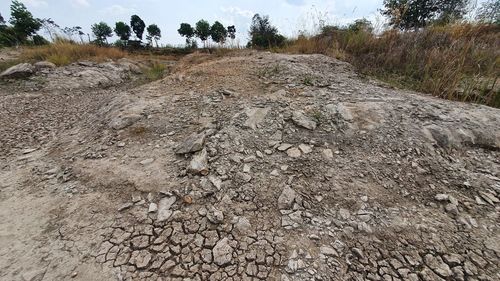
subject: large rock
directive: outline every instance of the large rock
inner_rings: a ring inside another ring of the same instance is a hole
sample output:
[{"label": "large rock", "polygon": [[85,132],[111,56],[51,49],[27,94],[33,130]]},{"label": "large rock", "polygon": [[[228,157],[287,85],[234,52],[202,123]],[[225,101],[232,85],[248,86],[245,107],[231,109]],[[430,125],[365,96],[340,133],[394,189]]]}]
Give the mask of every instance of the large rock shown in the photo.
[{"label": "large rock", "polygon": [[293,111],[292,119],[294,123],[298,126],[311,130],[312,130],[316,129],[317,125],[317,123],[313,120],[305,115],[303,112],[299,111],[295,111],[294,113]]},{"label": "large rock", "polygon": [[215,263],[219,266],[224,266],[230,264],[232,259],[233,250],[231,246],[229,244],[229,239],[226,237],[219,241],[215,246],[212,251],[213,253],[213,259]]},{"label": "large rock", "polygon": [[200,133],[195,133],[191,135],[187,138],[176,148],[175,153],[178,154],[184,154],[196,152],[202,150],[205,141],[205,137],[206,137],[204,132]]},{"label": "large rock", "polygon": [[34,72],[35,69],[34,66],[28,63],[22,63],[11,67],[6,70],[0,74],[1,79],[2,78],[25,78],[31,76]]}]

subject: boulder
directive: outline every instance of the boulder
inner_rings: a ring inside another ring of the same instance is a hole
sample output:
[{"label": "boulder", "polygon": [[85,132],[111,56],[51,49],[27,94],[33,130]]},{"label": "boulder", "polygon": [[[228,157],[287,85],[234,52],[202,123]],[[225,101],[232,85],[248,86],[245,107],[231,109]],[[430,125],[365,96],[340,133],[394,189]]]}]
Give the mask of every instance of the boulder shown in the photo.
[{"label": "boulder", "polygon": [[35,67],[32,65],[28,63],[22,63],[11,67],[6,70],[0,74],[1,79],[2,78],[25,78],[30,76],[34,73]]},{"label": "boulder", "polygon": [[54,63],[47,61],[40,61],[35,63],[34,66],[37,70],[44,69],[51,69],[56,68],[56,65]]}]

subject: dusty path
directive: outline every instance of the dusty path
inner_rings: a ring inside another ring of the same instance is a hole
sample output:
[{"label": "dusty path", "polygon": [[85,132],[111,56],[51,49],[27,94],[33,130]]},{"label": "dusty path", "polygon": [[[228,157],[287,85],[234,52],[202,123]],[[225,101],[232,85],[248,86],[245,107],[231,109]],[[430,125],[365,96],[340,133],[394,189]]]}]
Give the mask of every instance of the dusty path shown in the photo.
[{"label": "dusty path", "polygon": [[245,53],[219,58],[191,55],[180,61],[172,74],[163,80],[137,87],[128,86],[130,62],[50,70],[27,81],[0,84],[0,280],[498,280],[500,276],[500,110],[482,106],[450,102],[407,92],[393,90],[357,75],[349,65],[323,56],[297,56],[262,53]]}]

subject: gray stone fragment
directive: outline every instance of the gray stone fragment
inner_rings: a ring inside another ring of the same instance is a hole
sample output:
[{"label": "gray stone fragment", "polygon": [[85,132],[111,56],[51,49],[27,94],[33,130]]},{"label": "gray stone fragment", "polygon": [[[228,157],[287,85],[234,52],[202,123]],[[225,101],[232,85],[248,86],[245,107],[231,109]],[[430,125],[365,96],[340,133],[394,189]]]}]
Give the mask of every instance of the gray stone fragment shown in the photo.
[{"label": "gray stone fragment", "polygon": [[279,209],[290,209],[292,206],[295,199],[297,195],[295,191],[289,186],[285,186],[285,187],[282,192],[278,199],[278,205]]},{"label": "gray stone fragment", "polygon": [[220,266],[224,266],[230,264],[232,259],[233,250],[232,248],[229,244],[229,240],[226,236],[216,244],[212,251],[214,263]]},{"label": "gray stone fragment", "polygon": [[293,122],[298,126],[311,130],[312,130],[316,129],[317,125],[315,121],[305,115],[303,112],[299,111],[295,111],[294,113],[293,111],[292,118]]},{"label": "gray stone fragment", "polygon": [[206,137],[204,132],[200,133],[195,133],[191,135],[187,138],[176,148],[175,153],[178,154],[184,154],[196,152],[202,150],[205,141],[205,137]]},{"label": "gray stone fragment", "polygon": [[199,152],[193,155],[188,168],[188,171],[193,174],[208,175],[209,171],[208,168],[208,164],[207,153],[206,149],[204,149]]},{"label": "gray stone fragment", "polygon": [[159,201],[158,206],[158,213],[157,217],[158,221],[165,221],[170,218],[173,212],[171,209],[170,211],[170,209],[175,202],[176,201],[176,197],[172,196],[170,197],[164,198]]}]

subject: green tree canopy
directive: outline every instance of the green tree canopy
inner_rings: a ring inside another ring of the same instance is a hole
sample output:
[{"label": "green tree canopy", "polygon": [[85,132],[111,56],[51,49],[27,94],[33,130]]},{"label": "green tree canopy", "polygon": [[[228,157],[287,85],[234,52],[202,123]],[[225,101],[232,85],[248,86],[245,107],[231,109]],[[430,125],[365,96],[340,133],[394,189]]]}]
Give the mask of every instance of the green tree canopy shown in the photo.
[{"label": "green tree canopy", "polygon": [[99,22],[101,23],[93,24],[91,28],[92,32],[96,38],[95,42],[100,45],[107,44],[107,38],[112,36],[113,32],[111,28],[111,27],[104,22]]},{"label": "green tree canopy", "polygon": [[212,26],[210,29],[210,34],[213,41],[219,44],[223,44],[225,41],[228,35],[228,32],[226,28],[218,21],[216,21]]},{"label": "green tree canopy", "polygon": [[121,21],[117,22],[116,22],[114,30],[115,34],[120,38],[120,40],[126,41],[130,39],[131,34],[131,30],[130,26],[125,23]]},{"label": "green tree canopy", "polygon": [[161,37],[161,31],[159,27],[155,24],[152,24],[147,27],[147,34],[148,32],[147,38],[150,43],[151,44],[152,44],[152,40],[154,40],[156,44],[157,48],[158,46],[158,41]]},{"label": "green tree canopy", "polygon": [[193,27],[190,24],[186,23],[181,23],[180,27],[178,30],[178,32],[181,36],[186,37],[186,44],[190,44],[191,38],[195,36],[195,31]]},{"label": "green tree canopy", "polygon": [[348,29],[355,32],[364,31],[369,33],[373,32],[373,28],[372,23],[368,20],[364,18],[360,19],[358,19],[353,22],[355,23],[350,24],[348,27]]},{"label": "green tree canopy", "polygon": [[144,31],[146,26],[143,20],[137,15],[133,15],[132,17],[131,15],[131,20],[130,25],[134,33],[139,40],[142,40]]},{"label": "green tree canopy", "polygon": [[462,18],[467,11],[467,6],[470,0],[384,0],[384,7],[381,11],[382,15],[388,17],[390,25],[401,30],[416,29],[424,27],[433,22],[447,23]]},{"label": "green tree canopy", "polygon": [[5,21],[2,15],[0,13],[0,25],[5,25]]},{"label": "green tree canopy", "polygon": [[25,42],[27,38],[33,35],[40,29],[42,25],[41,20],[34,18],[32,14],[28,11],[26,7],[21,1],[13,0],[10,7],[11,11],[11,17],[9,22],[12,26],[17,38],[21,42]]},{"label": "green tree canopy", "polygon": [[210,24],[205,20],[201,20],[196,23],[196,25],[195,32],[196,36],[202,40],[204,44],[209,37],[210,35]]},{"label": "green tree canopy", "polygon": [[228,26],[227,28],[229,39],[230,37],[233,41],[236,37],[236,29],[234,25],[230,26]]},{"label": "green tree canopy", "polygon": [[490,0],[488,1],[483,3],[481,7],[478,10],[478,12],[476,16],[476,20],[486,23],[493,23],[499,25],[500,25],[500,1],[498,0]]},{"label": "green tree canopy", "polygon": [[270,21],[268,16],[262,16],[256,13],[252,19],[252,23],[249,30],[250,40],[249,44],[251,47],[266,48],[278,46],[282,46],[285,41],[285,37],[279,34],[277,28],[271,25]]}]

